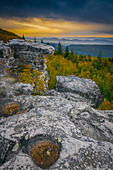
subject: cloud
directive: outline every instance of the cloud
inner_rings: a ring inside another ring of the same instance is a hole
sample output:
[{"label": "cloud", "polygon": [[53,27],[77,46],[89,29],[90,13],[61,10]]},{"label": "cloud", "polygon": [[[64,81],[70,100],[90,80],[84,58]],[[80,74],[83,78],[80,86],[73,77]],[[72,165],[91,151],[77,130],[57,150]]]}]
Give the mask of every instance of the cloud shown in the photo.
[{"label": "cloud", "polygon": [[0,16],[8,18],[9,17],[20,17],[22,18],[37,17],[53,19],[62,19],[66,20],[75,21],[89,22],[96,23],[113,24],[113,0],[61,0],[21,0],[23,1],[17,0],[5,0],[0,3]]},{"label": "cloud", "polygon": [[113,37],[113,35],[110,35],[113,29],[113,26],[111,25],[100,24],[79,22],[62,20],[58,20],[41,18],[9,18],[11,19],[5,18],[0,18],[0,24],[1,28],[6,29],[20,35],[20,37],[23,33],[26,36],[31,36],[29,37],[38,36],[52,36],[56,37],[57,36],[62,37],[71,36],[69,37],[78,36],[99,36],[104,37],[106,34],[106,37]]}]

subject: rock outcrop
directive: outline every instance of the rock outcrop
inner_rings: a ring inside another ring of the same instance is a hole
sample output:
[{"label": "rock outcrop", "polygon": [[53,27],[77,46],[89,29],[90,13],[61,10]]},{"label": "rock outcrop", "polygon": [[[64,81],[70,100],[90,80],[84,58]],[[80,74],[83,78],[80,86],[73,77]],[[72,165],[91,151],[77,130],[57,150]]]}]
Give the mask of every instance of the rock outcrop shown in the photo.
[{"label": "rock outcrop", "polygon": [[0,84],[0,98],[13,98],[14,96],[23,95],[21,94],[29,95],[33,93],[33,88],[31,84],[23,83],[18,83],[10,84],[4,81],[1,81]]},{"label": "rock outcrop", "polygon": [[57,76],[56,79],[57,77],[56,91],[61,92],[63,96],[69,100],[75,101],[75,102],[79,100],[83,102],[87,102],[92,104],[90,105],[95,108],[98,108],[101,104],[103,102],[104,98],[100,92],[100,91],[96,83],[90,79],[81,78],[73,76]]},{"label": "rock outcrop", "polygon": [[4,67],[12,69],[15,71],[15,75],[17,74],[17,70],[24,66],[25,65],[31,65],[33,69],[37,69],[38,71],[42,72],[42,76],[45,77],[45,81],[48,82],[48,74],[46,70],[47,69],[46,62],[46,58],[49,54],[49,56],[53,54],[55,49],[52,46],[40,43],[27,42],[27,41],[17,39],[13,39],[8,42],[4,45],[1,41],[0,48],[0,61],[2,64],[1,68],[3,66],[2,71]]},{"label": "rock outcrop", "polygon": [[[12,101],[19,104],[24,111],[29,110],[22,114],[17,115],[6,118],[1,118],[0,125],[0,160],[1,170],[8,169],[25,169],[40,170],[46,166],[46,169],[55,170],[60,169],[77,170],[95,169],[104,170],[113,168],[112,160],[113,156],[113,111],[100,111],[93,108],[92,109],[93,101],[95,106],[98,102],[102,101],[100,93],[96,84],[92,81],[71,76],[65,77],[57,77],[57,91],[49,91],[47,96],[39,96],[25,95],[13,96]],[[31,155],[32,152],[36,146],[40,146],[38,150],[35,154]],[[93,94],[95,94],[94,90],[96,90],[97,97]],[[69,94],[75,96],[69,98]],[[37,162],[37,153],[38,155],[38,165]],[[88,92],[89,98],[86,97]],[[55,147],[59,146],[55,151]],[[72,98],[75,98],[76,93],[76,100]],[[66,99],[66,95],[68,96]],[[96,98],[96,102],[94,99]]]},{"label": "rock outcrop", "polygon": [[[95,109],[103,102],[103,98],[98,87],[94,81],[73,76],[58,76],[57,81],[56,90],[51,90],[45,93],[45,96],[32,96],[33,89],[30,84],[16,83],[15,79],[8,77],[7,72],[1,66],[0,70],[1,74],[0,91],[1,96],[0,101],[0,170],[12,169],[16,170],[20,169],[35,170],[40,170],[44,168],[51,170],[104,170],[113,169],[113,111],[100,111]],[[55,49],[53,47],[42,44],[32,43],[21,40],[13,40],[8,43],[0,46],[0,56],[3,66],[10,68],[12,67],[16,69],[20,61],[24,62],[24,65],[31,64],[33,68],[37,69],[46,75],[46,66],[45,64],[46,56],[52,54]]]},{"label": "rock outcrop", "polygon": [[2,45],[0,47],[0,58],[3,60],[4,64],[10,67],[16,68],[18,66],[18,62],[21,62],[25,64],[25,65],[29,64],[32,65],[33,68],[37,68],[40,71],[44,71],[44,67],[45,61],[47,55],[52,55],[54,52],[54,48],[51,46],[45,44],[37,43],[33,43],[22,40],[14,39],[6,43],[8,44]]}]

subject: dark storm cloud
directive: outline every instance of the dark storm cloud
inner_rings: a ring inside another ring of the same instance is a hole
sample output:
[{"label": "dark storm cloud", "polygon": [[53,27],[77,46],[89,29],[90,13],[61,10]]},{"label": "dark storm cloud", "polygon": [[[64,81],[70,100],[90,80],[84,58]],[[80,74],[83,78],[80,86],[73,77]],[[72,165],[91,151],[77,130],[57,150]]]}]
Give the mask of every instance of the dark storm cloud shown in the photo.
[{"label": "dark storm cloud", "polygon": [[113,24],[113,0],[21,0],[5,0],[0,3],[0,16],[3,17],[41,17],[55,19],[64,19],[74,21],[94,22],[108,24]]}]

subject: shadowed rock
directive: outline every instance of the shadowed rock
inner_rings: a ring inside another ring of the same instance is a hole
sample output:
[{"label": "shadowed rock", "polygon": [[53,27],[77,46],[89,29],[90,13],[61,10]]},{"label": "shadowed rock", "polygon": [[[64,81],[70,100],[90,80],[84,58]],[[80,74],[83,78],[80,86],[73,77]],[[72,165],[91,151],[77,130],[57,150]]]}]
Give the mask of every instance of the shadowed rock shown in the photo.
[{"label": "shadowed rock", "polygon": [[[29,112],[19,115],[14,116],[1,120],[0,125],[1,123],[1,138],[11,141],[16,143],[14,148],[8,152],[8,159],[6,153],[6,160],[1,164],[1,169],[15,169],[19,169],[17,168],[26,169],[39,170],[42,168],[35,164],[31,157],[27,152],[23,151],[25,146],[29,144],[31,139],[35,139],[35,136],[41,134],[53,137],[57,140],[62,144],[60,155],[57,161],[49,167],[50,170],[61,169],[67,169],[71,170],[76,169],[112,169],[113,140],[113,118],[112,120],[113,111],[99,111],[92,108],[88,103],[82,102],[76,102],[70,101],[60,96],[28,96],[22,95],[14,98],[14,101],[24,105],[26,109],[32,104],[32,108]],[[25,136],[25,140],[24,140],[22,145],[21,139]],[[46,136],[44,141],[47,141]]]},{"label": "shadowed rock", "polygon": [[90,105],[94,107],[94,108],[98,108],[101,104],[103,102],[104,98],[100,92],[100,91],[96,83],[90,79],[81,78],[73,76],[57,76],[56,79],[57,77],[56,91],[63,93],[63,96],[68,99],[74,101],[79,101],[77,100],[84,101],[85,101],[92,104]]}]

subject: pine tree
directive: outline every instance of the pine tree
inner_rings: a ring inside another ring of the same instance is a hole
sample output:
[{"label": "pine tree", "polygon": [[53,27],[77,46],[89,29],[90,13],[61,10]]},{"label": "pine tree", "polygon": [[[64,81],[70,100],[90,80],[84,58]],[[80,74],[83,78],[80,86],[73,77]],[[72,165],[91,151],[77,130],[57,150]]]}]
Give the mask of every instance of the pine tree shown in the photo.
[{"label": "pine tree", "polygon": [[102,56],[102,51],[100,51],[100,52],[97,58],[98,58],[98,60],[101,64]]},{"label": "pine tree", "polygon": [[25,39],[24,35],[23,34],[22,39],[26,40]]},{"label": "pine tree", "polygon": [[74,51],[72,50],[71,49],[70,59],[74,64]]},{"label": "pine tree", "polygon": [[65,58],[69,58],[69,50],[67,45],[66,50],[64,58],[65,56]]},{"label": "pine tree", "polygon": [[43,43],[43,39],[42,38],[41,43]]},{"label": "pine tree", "polygon": [[34,39],[35,44],[37,41],[35,36]]},{"label": "pine tree", "polygon": [[91,55],[89,53],[88,58],[89,56],[89,62],[91,62]]},{"label": "pine tree", "polygon": [[57,49],[58,55],[62,55],[63,54],[62,51],[62,47],[60,41],[58,45],[58,51]]},{"label": "pine tree", "polygon": [[71,50],[71,56],[74,56],[74,52],[75,51]]}]

